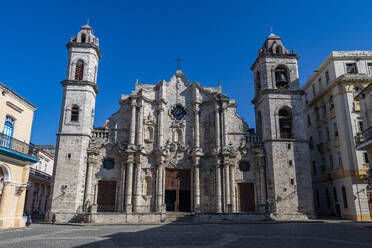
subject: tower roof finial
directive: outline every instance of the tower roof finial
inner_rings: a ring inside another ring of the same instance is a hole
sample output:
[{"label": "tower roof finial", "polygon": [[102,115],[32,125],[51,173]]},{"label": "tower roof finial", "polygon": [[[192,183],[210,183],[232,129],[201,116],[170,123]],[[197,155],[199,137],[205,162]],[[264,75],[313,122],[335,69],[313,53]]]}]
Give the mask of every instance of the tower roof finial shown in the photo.
[{"label": "tower roof finial", "polygon": [[177,70],[181,70],[181,62],[182,60],[179,55],[176,59],[177,63]]},{"label": "tower roof finial", "polygon": [[87,20],[87,24],[89,27],[89,24],[90,20],[88,16]]}]

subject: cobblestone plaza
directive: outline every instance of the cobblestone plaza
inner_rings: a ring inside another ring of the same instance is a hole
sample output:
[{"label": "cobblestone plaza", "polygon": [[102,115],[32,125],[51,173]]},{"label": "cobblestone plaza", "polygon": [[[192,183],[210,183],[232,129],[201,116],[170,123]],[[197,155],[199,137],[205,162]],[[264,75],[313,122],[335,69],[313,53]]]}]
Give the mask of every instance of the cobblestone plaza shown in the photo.
[{"label": "cobblestone plaza", "polygon": [[87,226],[33,224],[30,228],[0,232],[0,248],[10,247],[17,248],[26,247],[30,248],[35,247],[39,248],[54,247],[103,247],[107,248],[116,247],[305,247],[316,247],[320,248],[327,247],[349,248],[360,247],[372,247],[372,223],[354,223],[350,222],[338,223],[322,223],[318,222],[296,223],[284,223],[236,224],[207,224],[203,225],[181,224],[159,225],[137,225]]}]

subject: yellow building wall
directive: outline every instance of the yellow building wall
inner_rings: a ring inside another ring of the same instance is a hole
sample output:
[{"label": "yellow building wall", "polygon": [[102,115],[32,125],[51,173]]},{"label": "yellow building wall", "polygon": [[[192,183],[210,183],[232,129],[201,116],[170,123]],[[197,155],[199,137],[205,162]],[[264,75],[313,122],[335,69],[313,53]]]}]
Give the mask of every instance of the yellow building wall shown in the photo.
[{"label": "yellow building wall", "polygon": [[[7,167],[10,172],[10,178],[4,184],[2,191],[0,202],[0,228],[22,227],[26,225],[23,219],[23,214],[26,190],[29,174],[30,167],[29,162],[19,161],[13,158],[2,155],[0,158],[0,167]],[[4,85],[0,83],[0,132],[3,133],[6,115],[12,116],[15,120],[13,135],[14,138],[29,144],[35,107],[23,99]]]},{"label": "yellow building wall", "polygon": [[[32,125],[34,112],[34,109],[27,105],[23,102],[19,100],[10,93],[3,94],[0,91],[0,132],[2,132],[4,128],[4,124],[6,115],[10,115],[15,118],[15,121],[13,137],[26,143],[29,143],[30,139]],[[20,112],[13,108],[6,103],[9,102],[13,104],[23,111]]]}]

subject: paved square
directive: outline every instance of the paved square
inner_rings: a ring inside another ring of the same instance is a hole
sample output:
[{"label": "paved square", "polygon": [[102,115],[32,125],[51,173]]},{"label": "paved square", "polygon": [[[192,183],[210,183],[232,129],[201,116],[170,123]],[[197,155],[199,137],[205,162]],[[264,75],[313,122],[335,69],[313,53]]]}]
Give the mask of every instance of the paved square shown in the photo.
[{"label": "paved square", "polygon": [[340,223],[286,223],[268,224],[213,224],[193,225],[189,224],[181,225],[143,225],[109,226],[81,226],[34,224],[29,228],[0,232],[0,247],[10,247],[14,248],[29,247],[41,248],[58,247],[102,247],[106,248],[117,247],[299,247],[303,248],[310,247],[320,248],[325,247],[349,248],[360,247],[372,247],[372,224]]}]

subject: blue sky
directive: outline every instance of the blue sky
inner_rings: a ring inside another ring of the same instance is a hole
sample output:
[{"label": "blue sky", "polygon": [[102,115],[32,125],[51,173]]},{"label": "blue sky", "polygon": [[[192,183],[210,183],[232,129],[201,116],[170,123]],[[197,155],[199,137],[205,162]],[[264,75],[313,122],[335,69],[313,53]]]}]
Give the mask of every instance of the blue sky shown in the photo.
[{"label": "blue sky", "polygon": [[371,1],[263,1],[217,1],[193,1],[76,1],[1,1],[0,6],[0,50],[0,81],[8,86],[38,107],[34,120],[31,141],[36,144],[55,144],[62,99],[62,87],[59,82],[65,78],[67,62],[67,50],[65,46],[71,36],[77,33],[88,17],[95,33],[100,38],[100,45],[103,55],[99,65],[98,84],[101,91],[97,98],[95,125],[100,126],[113,113],[119,108],[118,101],[121,94],[128,94],[133,90],[136,77],[143,83],[156,82],[163,79],[169,80],[176,69],[176,56],[183,57],[182,69],[190,81],[197,81],[204,86],[216,86],[220,80],[224,92],[230,97],[237,99],[239,113],[248,123],[250,127],[254,127],[254,110],[251,101],[253,97],[253,78],[250,68],[256,57],[259,49],[268,35],[271,27],[276,34],[282,37],[285,46],[300,55],[299,66],[301,86],[316,68],[332,50],[371,50],[372,46],[372,5]]}]

